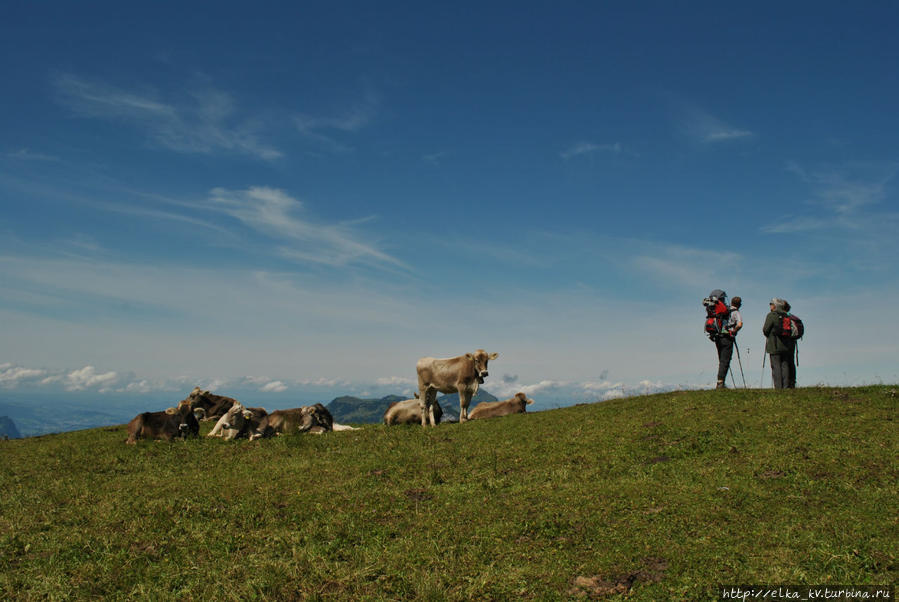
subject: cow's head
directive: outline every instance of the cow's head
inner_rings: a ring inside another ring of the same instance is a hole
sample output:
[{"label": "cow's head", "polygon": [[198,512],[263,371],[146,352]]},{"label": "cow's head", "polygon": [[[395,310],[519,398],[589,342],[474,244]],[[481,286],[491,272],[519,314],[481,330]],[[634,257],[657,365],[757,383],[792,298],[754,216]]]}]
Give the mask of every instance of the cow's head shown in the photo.
[{"label": "cow's head", "polygon": [[185,408],[191,410],[196,420],[201,420],[205,418],[206,414],[206,409],[201,406],[196,406],[193,399],[189,397],[180,402],[176,409],[180,412]]},{"label": "cow's head", "polygon": [[523,405],[526,405],[534,403],[534,400],[527,397],[525,393],[519,392],[513,397]]},{"label": "cow's head", "polygon": [[189,401],[184,399],[177,407],[167,408],[166,413],[178,421],[178,427],[179,435],[183,437],[193,434],[197,434],[199,430],[199,424]]},{"label": "cow's head", "polygon": [[244,421],[248,419],[248,415],[253,416],[250,412],[244,408],[240,402],[235,402],[229,410],[225,413],[222,428],[232,430],[239,430],[244,426]]},{"label": "cow's head", "polygon": [[488,361],[498,358],[498,353],[493,353],[489,354],[482,349],[478,349],[474,354],[469,353],[465,356],[473,361],[475,370],[479,383],[483,384],[484,380],[489,374],[487,369],[488,367]]},{"label": "cow's head", "polygon": [[[199,387],[195,387],[188,396],[188,397],[181,401],[180,404],[188,403],[191,408],[207,408],[211,405],[211,401],[209,398],[210,392],[207,390],[203,390]],[[198,419],[202,419],[199,416]]]},{"label": "cow's head", "polygon": [[303,406],[300,413],[301,421],[298,429],[300,433],[307,432],[323,432],[333,430],[333,418],[329,411],[322,404],[318,403],[311,406]]}]

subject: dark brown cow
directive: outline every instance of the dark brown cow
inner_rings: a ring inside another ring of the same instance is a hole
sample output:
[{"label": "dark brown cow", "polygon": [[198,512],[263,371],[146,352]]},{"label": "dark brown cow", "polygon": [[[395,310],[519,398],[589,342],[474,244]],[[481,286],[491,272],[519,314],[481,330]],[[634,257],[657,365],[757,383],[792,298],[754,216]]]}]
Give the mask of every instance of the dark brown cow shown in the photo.
[{"label": "dark brown cow", "polygon": [[320,402],[311,406],[284,410],[276,410],[262,418],[254,433],[250,436],[250,440],[282,434],[301,433],[322,433],[333,430],[333,418],[329,411]]},{"label": "dark brown cow", "polygon": [[[391,403],[389,407],[386,411],[383,418],[385,425],[408,424],[417,424],[421,423],[421,405],[419,401],[420,394],[416,393],[415,398]],[[436,423],[440,423],[443,413],[442,408],[439,402],[434,401],[434,415]]]},{"label": "dark brown cow", "polygon": [[127,444],[136,444],[137,439],[157,439],[171,441],[176,438],[199,437],[199,424],[196,416],[189,403],[181,402],[178,407],[156,412],[147,412],[140,414],[131,420],[127,425],[128,435]]},{"label": "dark brown cow", "polygon": [[180,403],[189,402],[192,409],[201,408],[205,411],[205,416],[202,420],[209,420],[218,419],[228,411],[236,401],[234,398],[213,394],[207,390],[202,390],[196,386],[186,399]]},{"label": "dark brown cow", "polygon": [[259,407],[246,408],[239,402],[235,402],[229,410],[221,417],[213,428],[206,436],[211,437],[220,437],[226,440],[250,436],[258,428],[261,421],[267,414],[266,409]]},{"label": "dark brown cow", "polygon": [[470,420],[481,419],[505,416],[518,413],[526,413],[526,405],[532,404],[534,400],[528,398],[523,392],[519,392],[513,397],[507,400],[491,402],[482,402],[476,405],[469,417]]},{"label": "dark brown cow", "polygon": [[422,426],[427,426],[428,422],[433,426],[437,424],[434,418],[434,408],[438,391],[446,394],[458,392],[460,401],[460,422],[465,422],[468,418],[468,407],[473,396],[489,374],[487,370],[488,361],[498,357],[498,353],[489,354],[482,349],[478,349],[474,354],[470,353],[452,358],[442,359],[427,357],[418,360],[417,367],[420,400],[421,420]]}]

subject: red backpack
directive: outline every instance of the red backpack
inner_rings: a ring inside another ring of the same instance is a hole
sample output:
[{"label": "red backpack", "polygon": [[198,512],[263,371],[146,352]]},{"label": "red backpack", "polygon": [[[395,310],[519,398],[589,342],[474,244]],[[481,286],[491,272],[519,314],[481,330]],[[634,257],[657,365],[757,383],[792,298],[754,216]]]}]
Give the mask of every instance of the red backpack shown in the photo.
[{"label": "red backpack", "polygon": [[707,314],[705,322],[704,331],[713,341],[725,333],[725,327],[730,314],[729,306],[725,303],[726,296],[723,291],[716,290],[708,297],[703,300],[703,304],[706,308]]},{"label": "red backpack", "polygon": [[796,340],[801,339],[804,334],[804,325],[801,319],[794,315],[790,314],[784,314],[777,325],[776,334],[781,337]]}]

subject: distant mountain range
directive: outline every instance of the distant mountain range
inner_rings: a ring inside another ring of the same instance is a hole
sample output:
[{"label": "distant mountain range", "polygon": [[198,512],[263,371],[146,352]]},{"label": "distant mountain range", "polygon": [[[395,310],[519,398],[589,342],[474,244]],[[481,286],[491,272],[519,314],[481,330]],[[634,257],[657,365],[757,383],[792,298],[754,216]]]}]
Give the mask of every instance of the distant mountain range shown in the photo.
[{"label": "distant mountain range", "polygon": [[[378,399],[367,399],[349,396],[342,396],[334,399],[326,406],[331,413],[335,421],[344,424],[355,424],[378,423],[383,420],[383,416],[391,403],[408,399],[404,397],[395,395],[389,395]],[[458,394],[439,396],[438,401],[444,411],[442,422],[451,422],[458,421],[459,401]],[[472,399],[470,409],[482,401],[497,401],[496,397],[480,388],[477,393]]]},{"label": "distant mountain range", "polygon": [[22,437],[12,419],[7,416],[0,416],[0,439],[5,438],[13,439]]},{"label": "distant mountain range", "polygon": [[92,403],[72,395],[62,399],[55,397],[22,397],[14,401],[0,398],[0,416],[5,416],[14,421],[20,436],[28,437],[125,423],[139,411],[133,404],[108,404]]}]

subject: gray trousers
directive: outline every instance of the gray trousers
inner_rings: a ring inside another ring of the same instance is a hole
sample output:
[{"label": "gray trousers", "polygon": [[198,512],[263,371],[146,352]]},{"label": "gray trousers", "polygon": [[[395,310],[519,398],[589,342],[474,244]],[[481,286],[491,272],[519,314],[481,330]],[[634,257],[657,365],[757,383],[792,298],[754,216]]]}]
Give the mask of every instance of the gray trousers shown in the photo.
[{"label": "gray trousers", "polygon": [[796,368],[793,356],[793,351],[782,354],[769,354],[770,359],[774,389],[795,388],[796,376]]}]

